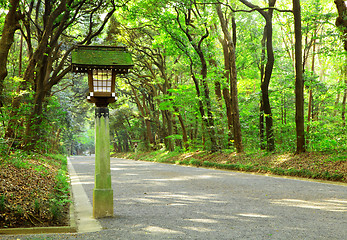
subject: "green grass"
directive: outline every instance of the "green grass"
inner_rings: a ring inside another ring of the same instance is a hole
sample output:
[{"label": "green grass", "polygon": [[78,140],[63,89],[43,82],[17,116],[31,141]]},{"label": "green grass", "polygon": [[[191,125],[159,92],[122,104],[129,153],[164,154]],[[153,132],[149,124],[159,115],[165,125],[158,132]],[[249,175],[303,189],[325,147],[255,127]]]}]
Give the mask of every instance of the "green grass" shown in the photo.
[{"label": "green grass", "polygon": [[54,187],[54,192],[51,197],[50,202],[50,209],[52,216],[54,220],[58,219],[62,214],[61,214],[65,205],[71,202],[69,199],[70,193],[70,187],[67,170],[67,160],[66,156],[58,155],[54,155],[54,159],[61,162],[61,169],[58,170],[58,172],[55,177],[56,183]]}]

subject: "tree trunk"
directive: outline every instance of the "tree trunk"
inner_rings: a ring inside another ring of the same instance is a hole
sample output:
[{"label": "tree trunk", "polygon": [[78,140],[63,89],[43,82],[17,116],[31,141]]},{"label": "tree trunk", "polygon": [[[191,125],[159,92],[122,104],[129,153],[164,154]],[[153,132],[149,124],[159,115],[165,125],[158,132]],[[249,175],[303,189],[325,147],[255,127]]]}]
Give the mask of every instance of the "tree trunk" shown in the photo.
[{"label": "tree trunk", "polygon": [[182,115],[180,113],[178,108],[174,106],[174,109],[177,116],[179,120],[182,131],[183,140],[184,148],[187,149],[188,149],[189,146],[188,141],[187,133],[185,125],[183,119]]},{"label": "tree trunk", "polygon": [[[204,53],[202,49],[202,44],[205,39],[210,35],[205,23],[205,34],[201,36],[198,42],[193,37],[194,35],[190,33],[188,26],[193,26],[190,24],[188,24],[187,27],[183,27],[180,20],[179,11],[176,7],[177,17],[177,23],[179,24],[180,28],[185,34],[189,41],[189,42],[194,49],[199,58],[201,66],[201,72],[200,70],[204,100],[207,116],[202,115],[203,123],[206,123],[206,128],[211,145],[209,149],[213,152],[217,151],[219,147],[217,145],[213,115],[212,111],[210,95],[209,91],[209,87],[206,79],[207,77],[207,64],[206,59]],[[196,86],[197,92],[199,91],[200,85],[197,86],[198,81],[194,74],[193,67],[193,61],[189,53],[186,52],[187,56],[190,58],[191,64],[190,68],[192,75],[193,80]],[[185,22],[187,23],[191,22],[192,10],[190,7],[184,14],[185,18]],[[199,101],[200,112],[202,113],[202,108],[205,106],[201,106]],[[203,119],[207,118],[206,121]]]},{"label": "tree trunk", "polygon": [[343,74],[345,86],[344,91],[342,102],[342,112],[341,116],[342,120],[342,126],[345,127],[346,125],[346,116],[345,118],[346,112],[346,108],[347,92],[347,64],[346,66],[347,62],[347,55],[345,58],[345,64],[343,68],[344,68],[344,74]]},{"label": "tree trunk", "polygon": [[2,107],[3,103],[3,98],[4,80],[8,74],[7,69],[7,60],[9,51],[14,41],[14,35],[16,30],[19,29],[20,25],[19,26],[19,21],[21,17],[20,13],[17,11],[20,0],[10,0],[9,6],[9,10],[5,18],[5,21],[3,27],[2,35],[0,41],[0,107]]},{"label": "tree trunk", "polygon": [[[215,93],[217,105],[218,106],[215,112],[218,117],[220,122],[223,121],[223,117],[224,117],[223,111],[222,94],[221,83],[219,78],[215,79],[214,78]],[[225,126],[220,123],[219,122],[217,129],[217,133],[218,145],[222,147],[225,145],[223,136],[225,132]],[[214,59],[210,59],[210,65],[214,67],[216,75],[217,75],[218,64],[217,63]]]},{"label": "tree trunk", "polygon": [[296,128],[296,137],[297,147],[296,152],[297,154],[302,153],[306,151],[305,143],[304,116],[304,90],[303,73],[302,50],[301,13],[300,0],[293,0],[294,27],[295,41],[295,104],[296,112],[295,116]]},{"label": "tree trunk", "polygon": [[[172,122],[173,124],[172,113],[170,111],[166,110],[164,110],[164,114],[167,120],[167,126],[168,132],[168,136],[172,136],[173,134],[173,126]],[[167,150],[172,151],[174,151],[174,147],[173,140],[172,138],[168,138],[168,143]]]},{"label": "tree trunk", "polygon": [[[268,91],[271,77],[274,63],[273,43],[272,38],[273,34],[272,25],[272,20],[273,10],[269,9],[267,13],[266,24],[264,31],[266,34],[266,38],[267,60],[263,82],[261,83],[262,97],[263,106],[265,118],[266,126],[267,151],[274,151],[275,147],[274,139],[273,126],[273,119],[272,112],[269,99],[269,93]],[[269,1],[269,7],[273,7],[276,1]]]},{"label": "tree trunk", "polygon": [[[335,25],[340,29],[341,33],[341,37],[343,41],[344,45],[344,49],[346,53],[347,51],[347,8],[346,4],[344,0],[334,0],[335,4],[338,11],[338,16],[336,20]],[[347,61],[347,57],[346,56],[345,66],[344,64],[343,71],[344,73],[342,74],[344,79],[345,87],[343,96],[342,101],[342,115],[341,113],[342,120],[342,124],[345,128],[346,123],[346,119],[345,115],[346,109],[347,87],[347,69],[346,65]]]},{"label": "tree trunk", "polygon": [[142,106],[144,110],[145,117],[145,121],[147,133],[147,135],[149,142],[150,143],[154,145],[156,144],[155,139],[153,136],[152,131],[150,119],[150,111],[147,106],[145,96],[143,96],[142,99]]},{"label": "tree trunk", "polygon": [[[193,63],[191,62],[190,66],[191,76],[194,83],[197,94],[198,102],[198,106],[200,114],[202,121],[202,134],[203,144],[204,142],[205,136],[205,132],[204,130],[205,126],[208,126],[208,122],[206,117],[205,116],[205,112],[202,100],[201,101],[201,97],[199,81],[196,77],[193,70]],[[195,127],[194,136],[192,139],[197,137],[197,127]]]},{"label": "tree trunk", "polygon": [[[233,110],[230,93],[228,88],[225,86],[222,91],[226,107],[227,122],[228,132],[228,145],[231,145],[232,142],[234,142],[234,138],[233,119]],[[229,85],[230,81],[230,76],[229,72],[231,68],[231,64],[229,60],[230,59],[228,47],[227,42],[227,41],[224,37],[223,41],[221,38],[220,42],[221,42],[223,47],[224,61],[225,72],[224,74],[226,81],[227,85]]]},{"label": "tree trunk", "polygon": [[[336,95],[336,99],[334,105],[335,107],[334,112],[334,116],[336,116],[338,111],[338,107],[340,100],[340,94],[341,94],[339,90]],[[339,78],[337,84],[338,85],[340,84],[341,78]],[[343,73],[343,70],[342,71]]]},{"label": "tree trunk", "polygon": [[[260,97],[259,112],[259,132],[260,144],[260,148],[261,150],[265,150],[266,148],[265,129],[264,118],[265,120],[264,111],[264,107],[263,96],[263,92]],[[261,50],[260,75],[261,85],[264,81],[265,75],[265,59],[266,45],[267,33],[266,35],[267,24],[264,28],[263,32],[263,36],[261,42],[262,52]]]},{"label": "tree trunk", "polygon": [[[309,93],[308,108],[307,113],[307,124],[306,133],[308,136],[310,129],[310,124],[312,117],[312,109],[313,109],[312,105],[313,97],[312,86],[310,86]],[[315,66],[315,55],[316,39],[314,38],[313,42],[312,59],[311,70],[312,74],[314,74]],[[306,138],[306,146],[308,146],[309,142],[309,140],[310,139]]]},{"label": "tree trunk", "polygon": [[338,11],[338,16],[335,22],[335,25],[340,29],[341,33],[341,37],[344,43],[344,48],[346,52],[347,50],[347,17],[346,19],[347,13],[347,7],[344,0],[334,0],[335,4]]},{"label": "tree trunk", "polygon": [[265,130],[264,125],[265,127],[264,120],[264,110],[262,98],[260,100],[260,107],[259,124],[259,132],[260,144],[260,148],[261,150],[265,150],[266,148],[265,134]]},{"label": "tree trunk", "polygon": [[211,143],[211,151],[213,152],[217,151],[219,147],[218,147],[216,139],[215,131],[215,127],[213,115],[212,111],[211,102],[208,84],[206,80],[207,76],[207,65],[204,54],[203,53],[200,49],[196,49],[197,52],[200,58],[201,63],[202,67],[201,71],[202,79],[202,83],[205,101],[206,105],[207,117],[207,132],[208,132]]},{"label": "tree trunk", "polygon": [[34,107],[27,121],[25,134],[24,139],[24,145],[26,150],[30,150],[36,148],[37,141],[44,136],[41,134],[43,133],[43,129],[41,129],[45,126],[41,126],[41,125],[43,118],[42,113],[43,115],[43,106],[44,100],[46,96],[46,92],[42,89],[39,90],[41,91],[36,91],[34,98]]},{"label": "tree trunk", "polygon": [[146,139],[147,139],[149,143],[153,144],[154,141],[151,129],[149,118],[150,117],[146,115],[148,114],[144,111],[144,108],[141,103],[135,90],[132,86],[131,88],[134,96],[135,101],[143,119],[146,127]]},{"label": "tree trunk", "polygon": [[230,68],[226,69],[229,74],[230,80],[230,84],[231,100],[233,112],[233,125],[234,145],[238,153],[243,152],[243,148],[241,132],[241,127],[240,123],[238,103],[237,80],[237,75],[235,59],[235,49],[233,41],[231,36],[229,32],[226,20],[223,15],[220,4],[216,4],[216,8],[224,36],[225,39],[227,40],[228,52]]},{"label": "tree trunk", "polygon": [[234,49],[231,53],[231,57],[232,61],[231,60],[232,65],[231,72],[230,70],[231,75],[230,79],[231,79],[230,83],[231,87],[231,99],[233,111],[233,120],[234,140],[234,144],[237,152],[239,153],[243,152],[242,136],[241,132],[241,128],[239,112],[238,95],[237,85],[237,81],[235,56],[235,52]]}]

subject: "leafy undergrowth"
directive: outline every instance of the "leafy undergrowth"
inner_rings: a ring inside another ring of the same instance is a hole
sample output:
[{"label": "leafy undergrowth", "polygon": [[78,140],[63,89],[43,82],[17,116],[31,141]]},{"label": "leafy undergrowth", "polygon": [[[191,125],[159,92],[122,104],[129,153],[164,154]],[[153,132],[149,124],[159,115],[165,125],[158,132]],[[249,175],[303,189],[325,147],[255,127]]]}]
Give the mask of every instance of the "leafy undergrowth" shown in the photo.
[{"label": "leafy undergrowth", "polygon": [[153,152],[125,153],[116,153],[112,156],[118,157],[129,158],[137,160],[154,161],[159,162],[193,166],[232,170],[252,172],[281,175],[326,180],[332,181],[347,182],[347,151],[335,152],[310,152],[301,154],[283,153],[278,153],[272,154],[264,152],[259,152],[248,154],[244,153],[240,154],[219,152],[215,153],[210,153],[203,151],[191,152],[185,153],[171,152],[160,150]]},{"label": "leafy undergrowth", "polygon": [[29,227],[58,226],[62,226],[67,225],[69,218],[69,186],[67,174],[67,161],[66,157],[59,155],[26,155],[25,153],[17,152],[7,157],[2,157],[0,163],[0,228]]}]

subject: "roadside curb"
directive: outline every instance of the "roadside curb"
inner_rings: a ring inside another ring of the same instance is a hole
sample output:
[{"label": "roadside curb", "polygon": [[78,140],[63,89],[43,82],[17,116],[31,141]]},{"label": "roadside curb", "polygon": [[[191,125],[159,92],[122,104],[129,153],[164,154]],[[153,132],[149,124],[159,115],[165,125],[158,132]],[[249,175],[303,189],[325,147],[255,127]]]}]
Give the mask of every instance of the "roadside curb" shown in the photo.
[{"label": "roadside curb", "polygon": [[93,215],[92,211],[93,209],[92,204],[91,204],[79,178],[68,156],[68,166],[71,186],[71,190],[73,194],[74,198],[74,211],[76,219],[75,224],[76,222],[76,231],[79,233],[96,232],[102,230],[102,226],[100,225],[99,221],[92,217]]}]

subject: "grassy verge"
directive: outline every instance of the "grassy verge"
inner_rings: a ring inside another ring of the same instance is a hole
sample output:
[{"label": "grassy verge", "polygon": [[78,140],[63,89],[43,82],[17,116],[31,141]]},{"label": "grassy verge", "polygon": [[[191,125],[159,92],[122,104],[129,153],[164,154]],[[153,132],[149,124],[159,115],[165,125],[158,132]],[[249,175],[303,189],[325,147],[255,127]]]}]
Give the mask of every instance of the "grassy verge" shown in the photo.
[{"label": "grassy verge", "polygon": [[202,151],[181,153],[177,152],[170,152],[162,150],[151,152],[127,153],[117,153],[112,156],[139,160],[150,161],[183,165],[221,169],[261,173],[308,178],[332,181],[347,182],[347,151],[337,152],[313,152],[296,155],[289,153],[279,153],[271,154],[264,152],[259,152],[238,154],[222,152],[214,153],[210,153]]},{"label": "grassy verge", "polygon": [[67,169],[67,160],[65,156],[59,155],[36,155],[38,154],[29,155],[24,152],[18,151],[0,159],[0,228],[52,226],[63,226],[68,224],[69,216],[69,197],[70,193]]}]

